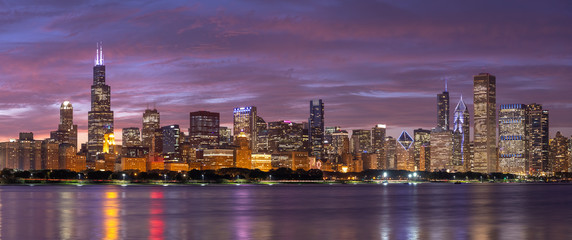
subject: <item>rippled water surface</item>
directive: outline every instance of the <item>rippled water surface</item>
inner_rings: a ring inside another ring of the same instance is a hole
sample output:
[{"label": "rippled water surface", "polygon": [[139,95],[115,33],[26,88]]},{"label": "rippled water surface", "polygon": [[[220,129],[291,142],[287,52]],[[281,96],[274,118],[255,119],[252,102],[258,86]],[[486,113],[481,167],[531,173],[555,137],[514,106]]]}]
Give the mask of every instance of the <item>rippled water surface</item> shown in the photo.
[{"label": "rippled water surface", "polygon": [[271,185],[141,186],[86,185],[80,186],[0,186],[0,239],[571,239],[572,233],[572,184],[432,184],[411,185],[403,184],[323,185]]}]

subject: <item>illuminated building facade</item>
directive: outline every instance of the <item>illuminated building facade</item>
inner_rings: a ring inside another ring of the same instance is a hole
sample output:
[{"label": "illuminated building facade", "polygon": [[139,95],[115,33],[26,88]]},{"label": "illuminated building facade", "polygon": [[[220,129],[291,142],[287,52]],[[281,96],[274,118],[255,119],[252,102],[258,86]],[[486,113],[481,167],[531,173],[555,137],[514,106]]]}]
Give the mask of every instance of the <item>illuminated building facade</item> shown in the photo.
[{"label": "illuminated building facade", "polygon": [[352,148],[352,152],[357,155],[358,154],[371,152],[371,132],[370,130],[358,129],[354,129],[356,130],[352,130],[351,143]]},{"label": "illuminated building facade", "polygon": [[162,142],[163,148],[162,146],[163,153],[165,157],[165,162],[178,162],[180,159],[180,144],[181,134],[179,125],[175,124],[173,125],[165,126],[161,128],[162,130]]},{"label": "illuminated building facade", "polygon": [[255,106],[246,107],[234,108],[233,113],[233,133],[236,137],[240,132],[244,132],[246,136],[250,143],[250,148],[253,149],[253,152],[257,152],[255,151],[257,144],[257,110]]},{"label": "illuminated building facade", "polygon": [[549,162],[550,167],[552,172],[556,173],[563,172],[568,172],[570,164],[569,159],[570,161],[570,154],[568,151],[568,147],[569,139],[565,137],[558,131],[553,139],[550,139]]},{"label": "illuminated building facade", "polygon": [[303,124],[299,123],[295,123],[290,121],[277,121],[275,122],[268,122],[268,152],[271,153],[275,152],[298,151],[303,151]]},{"label": "illuminated building facade", "polygon": [[499,112],[499,171],[505,173],[519,174],[523,175],[528,173],[529,168],[527,159],[528,157],[528,146],[527,130],[526,105],[522,104],[501,104]]},{"label": "illuminated building facade", "polygon": [[160,129],[160,113],[155,109],[146,109],[144,113],[143,113],[141,134],[142,144],[144,147],[148,147],[150,152],[158,152],[152,148],[152,144],[153,140],[158,133],[158,131],[156,131]]},{"label": "illuminated building facade", "polygon": [[430,143],[431,141],[430,150],[430,158],[429,171],[442,171],[451,170],[450,166],[452,162],[453,148],[453,133],[449,130],[435,129],[430,136]]},{"label": "illuminated building facade", "polygon": [[402,131],[401,135],[397,140],[398,145],[399,145],[396,149],[397,167],[396,165],[397,170],[416,171],[414,161],[414,150],[413,146],[414,140],[406,131]]},{"label": "illuminated building facade", "polygon": [[306,171],[310,169],[310,161],[308,152],[282,152],[276,153],[271,154],[271,164],[273,169],[282,168],[289,168],[293,170],[302,169],[306,170]]},{"label": "illuminated building facade", "polygon": [[252,164],[252,169],[258,169],[262,171],[268,171],[272,169],[271,160],[271,154],[261,153],[257,153],[259,154],[252,154],[251,158]]},{"label": "illuminated building facade", "polygon": [[95,160],[96,154],[103,152],[104,134],[113,133],[114,129],[114,114],[110,107],[111,105],[110,86],[106,84],[105,69],[103,53],[101,43],[97,46],[95,65],[93,69],[93,83],[91,87],[91,111],[88,112],[88,152],[90,161]]},{"label": "illuminated building facade", "polygon": [[397,157],[396,153],[398,144],[395,138],[388,136],[385,141],[385,145],[386,161],[385,166],[387,167],[384,169],[389,169],[393,170],[397,169]]},{"label": "illuminated building facade", "polygon": [[487,173],[496,172],[498,163],[497,155],[496,138],[496,77],[488,73],[481,73],[481,74],[474,76],[474,99],[473,97],[474,105],[474,157],[472,163],[472,171],[476,172]]},{"label": "illuminated building facade", "polygon": [[529,174],[536,175],[549,171],[548,163],[549,151],[549,111],[542,108],[542,105],[534,103],[527,105],[527,135],[529,139],[528,144],[528,158]]},{"label": "illuminated building facade", "polygon": [[73,125],[73,108],[72,104],[68,101],[64,101],[60,107],[60,122],[58,126],[58,130],[50,133],[50,137],[60,143],[68,143],[73,145],[77,147],[77,125]]},{"label": "illuminated building facade", "polygon": [[386,168],[385,164],[385,152],[384,150],[386,134],[386,125],[384,124],[377,124],[376,126],[372,128],[371,133],[372,137],[371,144],[371,149],[373,153],[377,154],[376,156],[378,157],[377,162],[377,169],[382,169]]},{"label": "illuminated building facade", "polygon": [[232,138],[230,129],[227,127],[219,127],[219,145],[224,148],[232,144]]},{"label": "illuminated building facade", "polygon": [[437,95],[437,108],[438,112],[437,117],[437,128],[439,128],[443,130],[449,130],[450,113],[450,109],[449,94],[447,90],[447,86],[446,85],[445,90],[445,91],[440,94]]},{"label": "illuminated building facade", "polygon": [[214,148],[219,145],[220,131],[220,113],[216,112],[202,111],[198,111],[194,112],[190,112],[190,117],[189,138],[191,145],[198,148]]},{"label": "illuminated building facade", "polygon": [[146,158],[128,157],[122,157],[121,160],[121,167],[122,171],[129,170],[136,170],[142,172],[146,172],[147,170],[147,160]]},{"label": "illuminated building facade", "polygon": [[236,138],[236,143],[237,147],[234,154],[234,159],[235,167],[239,168],[243,168],[250,169],[252,168],[252,152],[249,146],[249,142],[247,138],[246,137],[244,132],[241,132]]},{"label": "illuminated building facade", "polygon": [[315,157],[317,161],[323,159],[324,149],[324,104],[322,99],[318,99],[310,101],[310,116],[308,121],[309,125],[309,133],[310,155]]},{"label": "illuminated building facade", "polygon": [[47,139],[42,141],[41,146],[41,153],[42,165],[41,169],[47,169],[51,170],[55,169],[59,169],[59,143],[52,139]]},{"label": "illuminated building facade", "polygon": [[234,149],[205,149],[203,152],[203,157],[202,170],[218,170],[224,168],[230,168],[234,167]]},{"label": "illuminated building facade", "polygon": [[140,133],[140,132],[139,128],[135,127],[132,127],[128,128],[123,128],[122,131],[122,145],[124,148],[129,147],[134,147],[141,146]]},{"label": "illuminated building facade", "polygon": [[414,130],[414,140],[413,144],[414,152],[414,160],[416,169],[420,170],[421,171],[426,171],[425,167],[429,165],[429,159],[427,154],[423,155],[422,159],[421,153],[421,149],[430,145],[430,138],[431,130],[428,130],[419,128]]},{"label": "illuminated building facade", "polygon": [[470,115],[468,109],[461,96],[460,100],[455,109],[454,114],[454,120],[453,137],[454,143],[452,165],[455,170],[464,172],[470,170],[470,153],[469,149],[470,139]]}]

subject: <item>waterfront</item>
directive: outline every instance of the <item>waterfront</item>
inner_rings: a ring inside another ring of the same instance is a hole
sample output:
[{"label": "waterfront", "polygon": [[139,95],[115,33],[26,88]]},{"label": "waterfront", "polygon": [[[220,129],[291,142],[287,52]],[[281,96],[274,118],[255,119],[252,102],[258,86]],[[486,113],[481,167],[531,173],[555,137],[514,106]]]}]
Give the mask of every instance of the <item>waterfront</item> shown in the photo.
[{"label": "waterfront", "polygon": [[568,226],[572,219],[572,184],[472,184],[424,183],[420,184],[379,184],[245,185],[146,186],[88,185],[83,186],[39,185],[10,185],[0,186],[0,239],[235,239],[566,239],[572,232]]}]

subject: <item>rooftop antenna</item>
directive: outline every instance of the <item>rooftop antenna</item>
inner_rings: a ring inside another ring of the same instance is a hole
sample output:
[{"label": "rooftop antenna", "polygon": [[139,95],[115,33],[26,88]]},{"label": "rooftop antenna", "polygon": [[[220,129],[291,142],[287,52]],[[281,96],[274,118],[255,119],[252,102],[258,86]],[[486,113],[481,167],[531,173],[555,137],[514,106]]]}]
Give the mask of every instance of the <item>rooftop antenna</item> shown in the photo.
[{"label": "rooftop antenna", "polygon": [[447,77],[445,77],[445,92],[448,92],[448,86]]}]

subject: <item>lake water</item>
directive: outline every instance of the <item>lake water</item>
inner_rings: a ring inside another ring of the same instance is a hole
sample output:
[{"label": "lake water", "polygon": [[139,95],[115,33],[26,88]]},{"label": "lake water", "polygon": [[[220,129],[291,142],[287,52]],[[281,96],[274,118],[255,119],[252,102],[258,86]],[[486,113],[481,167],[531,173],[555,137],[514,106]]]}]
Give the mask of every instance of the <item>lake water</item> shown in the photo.
[{"label": "lake water", "polygon": [[570,239],[572,235],[572,184],[449,184],[427,183],[414,185],[400,184],[324,185],[272,185],[138,186],[90,185],[80,186],[0,186],[0,239]]}]

